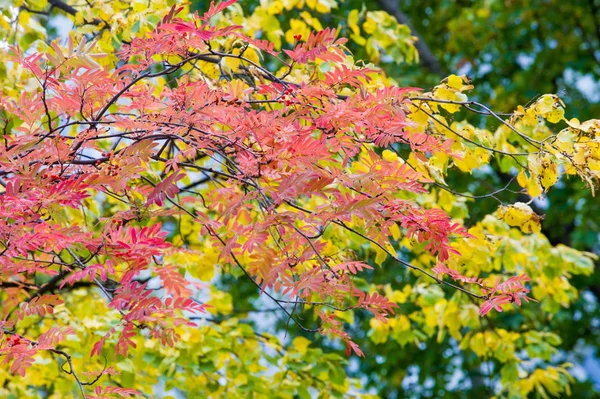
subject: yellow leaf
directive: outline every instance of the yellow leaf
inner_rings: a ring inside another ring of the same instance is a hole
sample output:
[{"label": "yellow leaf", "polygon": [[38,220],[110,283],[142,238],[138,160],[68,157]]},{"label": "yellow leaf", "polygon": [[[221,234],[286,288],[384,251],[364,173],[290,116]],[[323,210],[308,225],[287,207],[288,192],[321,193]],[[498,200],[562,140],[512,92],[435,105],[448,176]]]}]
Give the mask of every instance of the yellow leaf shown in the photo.
[{"label": "yellow leaf", "polygon": [[557,168],[555,163],[549,162],[544,168],[541,175],[541,182],[543,186],[546,190],[557,182],[558,178],[558,173]]},{"label": "yellow leaf", "polygon": [[448,82],[448,86],[450,87],[458,90],[462,88],[463,84],[463,82],[462,78],[458,76],[453,74],[454,75],[451,75],[447,78]]},{"label": "yellow leaf", "polygon": [[386,252],[378,247],[375,247],[376,256],[375,259],[375,263],[381,266],[386,259],[387,259],[388,255]]},{"label": "yellow leaf", "polygon": [[267,10],[267,13],[271,15],[275,15],[279,14],[283,11],[284,7],[283,3],[279,0],[270,0],[272,1],[268,1],[262,2]]},{"label": "yellow leaf", "polygon": [[[434,93],[437,98],[444,100],[456,101],[456,93],[453,91],[444,87],[438,87]],[[460,110],[460,106],[455,104],[443,104],[443,103],[439,105],[449,112],[452,113],[458,112]]]},{"label": "yellow leaf", "polygon": [[525,111],[525,114],[522,119],[522,123],[526,126],[533,126],[537,125],[539,121],[538,116],[536,109],[532,108],[530,108]]},{"label": "yellow leaf", "polygon": [[539,156],[535,154],[530,154],[528,157],[528,166],[530,171],[532,175],[538,175],[542,173],[543,167],[542,162],[542,158]]},{"label": "yellow leaf", "polygon": [[562,151],[570,153],[573,152],[573,143],[578,135],[575,130],[571,128],[567,128],[562,130],[557,136],[557,140],[554,144]]},{"label": "yellow leaf", "polygon": [[296,19],[290,19],[290,29],[286,32],[285,37],[286,41],[291,44],[297,40],[293,37],[296,35],[301,35],[303,39],[307,39],[310,34],[311,30],[307,24],[304,21]]},{"label": "yellow leaf", "polygon": [[537,197],[543,193],[543,189],[539,183],[537,177],[535,176],[531,176],[529,180],[529,182],[527,186],[527,191],[530,197]]},{"label": "yellow leaf", "polygon": [[549,122],[553,123],[557,123],[561,121],[564,117],[564,110],[562,107],[558,107],[553,110],[545,114],[544,116]]},{"label": "yellow leaf", "polygon": [[413,121],[422,126],[427,126],[430,117],[426,113],[419,109],[415,108],[414,107],[411,111],[410,117]]},{"label": "yellow leaf", "polygon": [[410,285],[406,285],[403,289],[402,291],[397,291],[395,290],[391,296],[391,299],[395,302],[399,304],[406,303],[407,300],[410,294],[411,294],[412,288]]},{"label": "yellow leaf", "polygon": [[234,384],[237,385],[246,385],[248,382],[248,378],[247,374],[242,373],[238,373],[236,377],[233,380]]},{"label": "yellow leaf", "polygon": [[323,30],[323,27],[320,22],[318,18],[314,17],[309,13],[307,11],[303,11],[300,15],[307,24],[311,26],[314,30],[318,31]]},{"label": "yellow leaf", "polygon": [[517,176],[517,181],[520,186],[524,188],[526,188],[528,185],[528,178],[525,172],[526,171],[522,169]]},{"label": "yellow leaf", "polygon": [[585,146],[577,145],[575,156],[573,158],[574,163],[579,166],[582,166],[586,164],[586,150]]},{"label": "yellow leaf", "polygon": [[310,346],[311,342],[310,340],[303,337],[296,337],[292,342],[292,347],[297,350],[300,354],[305,355],[308,348]]},{"label": "yellow leaf", "polygon": [[464,138],[470,139],[472,140],[475,136],[475,131],[472,125],[465,125],[461,130],[460,132],[461,136],[466,137]]},{"label": "yellow leaf", "polygon": [[378,25],[377,21],[373,18],[374,14],[372,13],[367,13],[367,17],[365,21],[362,26],[364,31],[368,34],[373,34],[377,29]]},{"label": "yellow leaf", "polygon": [[393,224],[389,229],[392,236],[395,240],[399,240],[400,236],[401,235],[400,230],[397,224]]},{"label": "yellow leaf", "polygon": [[133,6],[132,9],[137,13],[144,11],[148,8],[147,2],[145,1],[140,1],[138,0],[133,2]]},{"label": "yellow leaf", "polygon": [[479,152],[474,153],[468,150],[467,150],[461,159],[456,158],[453,160],[455,164],[461,171],[466,172],[470,172],[474,169],[479,168],[483,163],[487,162],[489,155],[484,149],[483,153]]},{"label": "yellow leaf", "polygon": [[360,29],[358,25],[359,15],[359,10],[355,9],[351,11],[350,12],[348,16],[348,26],[352,31],[354,35],[360,35]]},{"label": "yellow leaf", "polygon": [[395,153],[389,150],[385,149],[382,153],[382,155],[383,159],[387,161],[392,162],[398,161],[399,158],[398,157]]},{"label": "yellow leaf", "polygon": [[548,113],[548,112],[552,111],[555,100],[552,95],[545,94],[541,98],[537,100],[535,107],[536,107],[538,112],[542,114]]},{"label": "yellow leaf", "polygon": [[526,204],[521,202],[518,202],[510,206],[501,206],[498,211],[498,217],[506,222],[509,226],[520,227],[523,232],[528,233],[536,233],[541,230],[540,219],[538,215]]},{"label": "yellow leaf", "polygon": [[411,329],[411,324],[409,318],[403,314],[396,318],[396,322],[394,325],[394,332],[398,333],[399,332],[407,331]]},{"label": "yellow leaf", "polygon": [[317,12],[325,14],[330,12],[332,8],[337,8],[338,6],[336,1],[334,0],[307,0],[306,3],[307,6],[312,9],[315,9]]},{"label": "yellow leaf", "polygon": [[580,122],[577,118],[573,118],[569,120],[566,120],[566,122],[569,126],[573,128],[578,129],[580,128]]},{"label": "yellow leaf", "polygon": [[521,230],[525,233],[539,233],[541,230],[541,226],[539,222],[539,219],[535,218],[532,218],[527,220],[520,226]]},{"label": "yellow leaf", "polygon": [[[224,57],[222,60],[222,68],[225,73],[232,73],[236,71],[239,67],[241,63],[241,60],[236,58],[228,57]],[[235,54],[235,49],[234,52]],[[238,52],[239,54],[239,49]]]},{"label": "yellow leaf", "polygon": [[231,313],[233,309],[232,301],[232,297],[229,293],[221,291],[215,288],[211,287],[211,298],[208,302],[211,306],[209,309],[210,312],[216,314],[216,313],[227,314]]},{"label": "yellow leaf", "polygon": [[581,124],[580,129],[592,135],[597,135],[597,134],[600,130],[600,120],[596,119],[592,119],[584,122]]}]

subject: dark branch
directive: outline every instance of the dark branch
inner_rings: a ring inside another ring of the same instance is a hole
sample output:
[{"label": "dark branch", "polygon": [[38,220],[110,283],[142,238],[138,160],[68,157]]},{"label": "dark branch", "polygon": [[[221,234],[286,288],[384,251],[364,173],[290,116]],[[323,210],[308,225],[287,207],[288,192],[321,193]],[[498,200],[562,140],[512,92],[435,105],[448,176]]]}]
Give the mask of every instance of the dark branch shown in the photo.
[{"label": "dark branch", "polygon": [[55,7],[63,11],[72,15],[75,15],[78,11],[73,7],[59,0],[49,0],[48,3],[53,7]]}]

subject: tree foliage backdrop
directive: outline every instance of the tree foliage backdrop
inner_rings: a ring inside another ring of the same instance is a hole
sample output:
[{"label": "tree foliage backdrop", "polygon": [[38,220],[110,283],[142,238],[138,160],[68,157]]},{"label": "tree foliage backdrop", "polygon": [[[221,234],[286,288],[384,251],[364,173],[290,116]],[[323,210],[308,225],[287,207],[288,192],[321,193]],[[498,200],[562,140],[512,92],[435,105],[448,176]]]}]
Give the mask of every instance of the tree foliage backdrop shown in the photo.
[{"label": "tree foliage backdrop", "polygon": [[596,195],[600,173],[600,122],[594,118],[598,100],[581,86],[598,78],[600,9],[595,1],[548,2],[540,9],[520,1],[381,1],[288,0],[176,4],[171,1],[86,1],[38,0],[5,3],[0,20],[2,90],[0,98],[0,359],[0,396],[11,398],[117,397],[306,398],[317,397],[458,398],[597,397],[597,391],[580,366],[598,347],[598,214]]}]

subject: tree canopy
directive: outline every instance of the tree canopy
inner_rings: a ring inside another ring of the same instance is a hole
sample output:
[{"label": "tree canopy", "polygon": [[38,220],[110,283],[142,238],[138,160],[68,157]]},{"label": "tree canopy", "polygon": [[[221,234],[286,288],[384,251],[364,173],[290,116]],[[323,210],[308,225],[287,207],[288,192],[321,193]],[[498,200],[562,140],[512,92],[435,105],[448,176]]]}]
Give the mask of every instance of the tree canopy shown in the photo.
[{"label": "tree canopy", "polygon": [[[400,8],[392,1],[339,3],[328,0],[197,3],[179,6],[167,1],[92,1],[76,5],[58,0],[17,2],[4,9],[0,20],[2,89],[0,99],[0,294],[2,311],[0,393],[7,397],[83,398],[144,397],[301,397],[498,397],[513,398],[592,395],[587,382],[573,378],[579,334],[596,345],[593,318],[598,303],[585,296],[597,291],[593,277],[598,227],[593,218],[600,166],[600,122],[592,118],[595,107],[574,107],[571,77],[598,73],[593,39],[585,49],[559,37],[562,8],[541,16],[514,1],[505,9],[493,2],[425,2]],[[567,4],[583,38],[597,21],[583,13],[584,4]],[[565,49],[561,66],[551,62],[555,48]],[[527,86],[535,74],[548,95]],[[549,64],[541,76],[530,66],[542,60]],[[496,39],[489,26],[506,27],[508,33]]]}]

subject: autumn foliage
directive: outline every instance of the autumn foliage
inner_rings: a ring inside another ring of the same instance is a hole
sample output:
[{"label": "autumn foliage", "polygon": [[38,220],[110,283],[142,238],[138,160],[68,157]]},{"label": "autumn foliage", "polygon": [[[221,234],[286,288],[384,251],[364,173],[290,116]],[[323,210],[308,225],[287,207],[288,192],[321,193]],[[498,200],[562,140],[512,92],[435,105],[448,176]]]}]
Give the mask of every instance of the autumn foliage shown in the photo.
[{"label": "autumn foliage", "polygon": [[[441,176],[449,164],[468,172],[493,156],[525,159],[529,164],[514,173],[525,193],[535,198],[557,182],[561,173],[581,176],[592,188],[599,173],[589,162],[599,159],[597,137],[575,120],[564,133],[540,138],[526,128],[540,117],[557,122],[564,114],[558,99],[547,96],[531,107],[518,109],[495,138],[478,136],[473,127],[456,127],[444,116],[474,106],[463,93],[471,89],[467,78],[453,75],[430,93],[396,86],[382,79],[378,68],[357,66],[334,28],[295,37],[294,47],[279,52],[270,41],[245,35],[242,27],[214,19],[235,1],[213,3],[207,13],[185,16],[174,6],[152,30],[123,44],[113,66],[86,40],[52,44],[45,53],[11,47],[11,61],[18,65],[21,80],[34,79],[37,89],[0,98],[3,131],[0,152],[0,174],[4,189],[0,197],[0,273],[3,289],[0,354],[12,373],[24,376],[40,352],[58,355],[84,395],[90,398],[137,395],[138,391],[129,386],[85,386],[97,377],[85,381],[62,344],[73,336],[94,341],[91,352],[78,355],[86,359],[106,356],[108,343],[117,355],[130,357],[139,336],[171,348],[212,309],[201,299],[209,284],[181,263],[185,258],[216,262],[224,274],[232,273],[253,283],[264,299],[280,309],[287,320],[305,332],[316,332],[343,343],[349,354],[365,355],[346,325],[345,312],[362,309],[384,323],[399,305],[380,288],[363,284],[374,268],[353,242],[381,263],[386,260],[471,297],[482,316],[530,301],[530,277],[515,270],[498,274],[474,271],[461,262],[461,244],[480,239],[441,208],[425,206],[415,199],[433,188],[448,189]],[[28,334],[24,321],[42,319],[63,304],[63,294],[81,288],[101,294],[109,313],[105,328],[90,334],[79,320],[61,320],[38,335]],[[497,216],[526,233],[538,233],[540,220],[525,203],[503,206]],[[410,263],[398,247],[403,240],[420,249],[429,266]],[[501,135],[514,135],[513,144],[495,146]],[[216,259],[203,259],[208,248],[216,251]],[[313,318],[300,318],[300,310],[313,312]],[[182,220],[198,229],[184,230]],[[106,367],[98,376],[111,373]]]}]

